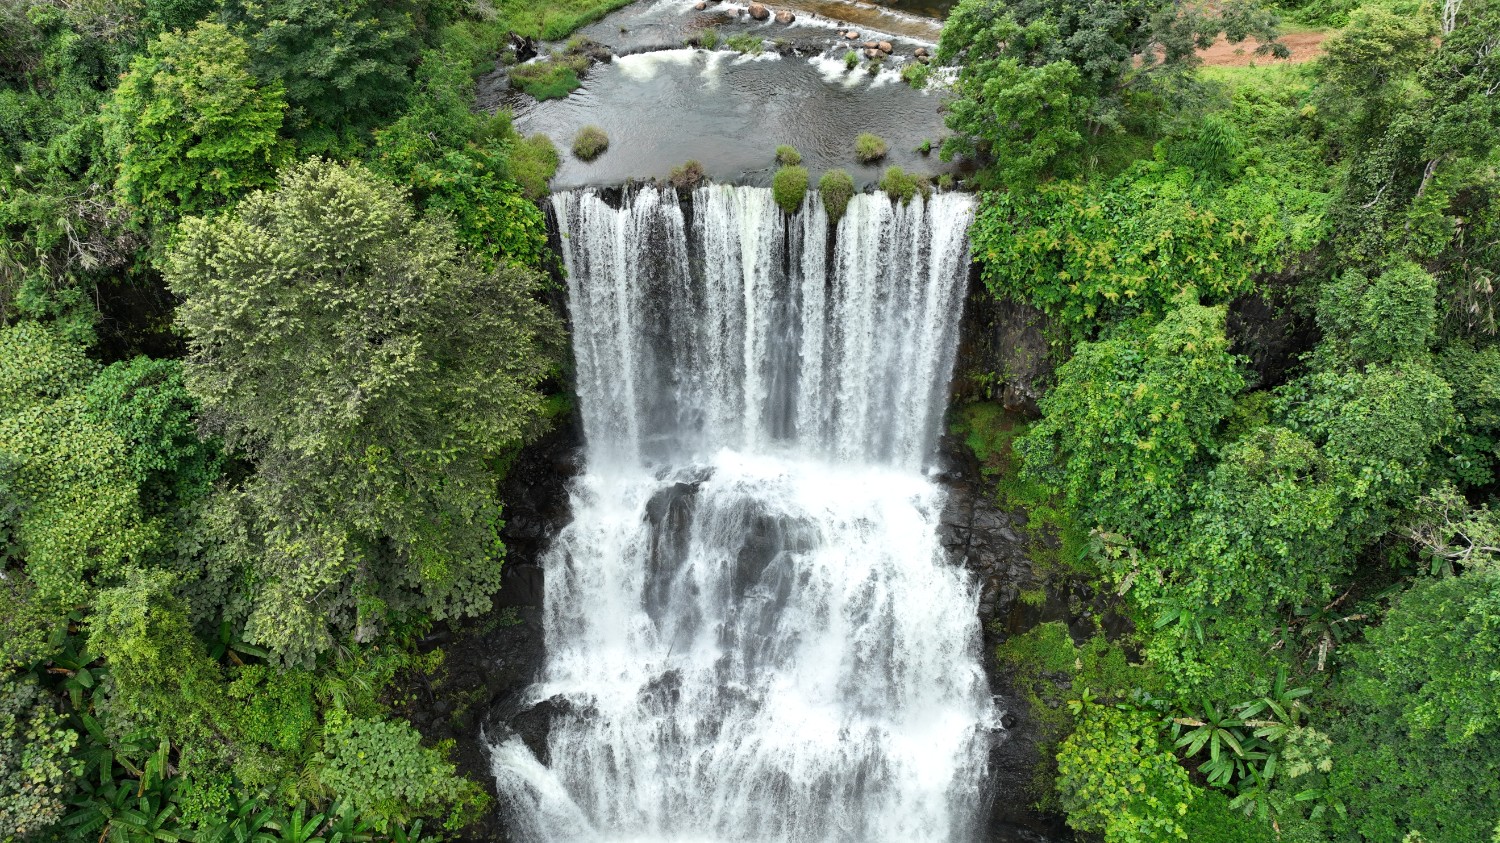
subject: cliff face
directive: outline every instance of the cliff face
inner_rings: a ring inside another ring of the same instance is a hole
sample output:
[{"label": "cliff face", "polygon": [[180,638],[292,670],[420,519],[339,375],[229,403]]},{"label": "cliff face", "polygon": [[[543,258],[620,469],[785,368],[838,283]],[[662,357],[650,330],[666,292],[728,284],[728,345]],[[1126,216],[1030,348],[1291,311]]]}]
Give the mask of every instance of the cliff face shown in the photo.
[{"label": "cliff face", "polygon": [[[568,485],[582,469],[582,436],[576,414],[518,456],[501,491],[506,521],[502,535],[507,548],[503,589],[490,616],[451,630],[438,630],[426,644],[445,650],[445,666],[439,675],[414,679],[406,713],[430,740],[453,739],[460,769],[477,780],[493,784],[486,735],[516,733],[541,756],[557,702],[529,703],[523,695],[540,671],[545,653],[540,608],[544,592],[540,557],[570,517]],[[1005,711],[1004,730],[992,751],[986,843],[1032,843],[1070,839],[1059,818],[1032,811],[1033,796],[1025,790],[1040,759],[1036,722],[991,655],[999,642],[1049,620],[1079,625],[1090,601],[1068,591],[1070,585],[1042,582],[1034,568],[1025,512],[1001,510],[974,454],[955,436],[942,437],[935,478],[949,490],[940,525],[940,539],[949,562],[971,570],[979,589],[978,611],[984,631],[985,669]],[[1041,315],[1027,306],[994,302],[974,273],[965,307],[952,391],[953,401],[998,400],[1013,412],[1032,413],[1052,373]],[[469,840],[506,841],[504,806],[498,806],[488,822],[470,831]],[[1048,596],[1038,606],[1020,600],[1021,592],[1040,590]]]}]

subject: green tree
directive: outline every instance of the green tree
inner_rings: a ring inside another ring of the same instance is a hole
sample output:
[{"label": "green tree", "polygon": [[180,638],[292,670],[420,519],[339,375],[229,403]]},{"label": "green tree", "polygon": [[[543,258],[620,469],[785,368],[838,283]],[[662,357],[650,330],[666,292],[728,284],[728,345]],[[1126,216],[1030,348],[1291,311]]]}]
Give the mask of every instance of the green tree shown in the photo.
[{"label": "green tree", "polygon": [[1061,491],[1067,511],[1080,523],[1126,534],[1139,542],[1163,535],[1188,502],[1186,490],[1214,447],[1216,430],[1245,383],[1224,333],[1225,308],[1185,303],[1151,328],[1128,322],[1102,341],[1080,344],[1073,357],[1058,369],[1056,387],[1040,401],[1044,416],[1017,444],[1023,460],[1023,474]]},{"label": "green tree", "polygon": [[1326,350],[1352,364],[1386,363],[1425,353],[1434,339],[1437,289],[1435,279],[1418,265],[1407,263],[1386,270],[1372,280],[1357,270],[1349,270],[1324,287],[1317,314],[1318,323],[1324,334]]},{"label": "green tree", "polygon": [[163,33],[149,45],[147,54],[132,63],[105,112],[107,145],[120,164],[117,188],[126,202],[141,209],[152,221],[170,221],[181,215],[201,213],[221,206],[252,189],[270,184],[285,150],[278,135],[285,107],[280,83],[263,84],[251,73],[249,47],[222,25],[205,22],[186,34]]},{"label": "green tree", "polygon": [[1025,187],[1047,175],[1076,169],[1084,137],[1122,128],[1132,120],[1133,101],[1173,95],[1194,83],[1187,71],[1197,64],[1196,49],[1208,46],[1221,33],[1237,44],[1253,34],[1263,43],[1257,52],[1286,53],[1274,39],[1275,19],[1251,3],[1215,5],[1153,0],[1066,2],[1059,0],[962,0],[946,24],[937,55],[941,62],[958,65],[957,98],[950,108],[949,127],[958,134],[944,143],[943,155],[984,153],[1003,185]]},{"label": "green tree", "polygon": [[212,429],[256,464],[239,509],[253,522],[240,534],[249,550],[250,611],[246,636],[292,662],[307,661],[341,631],[371,635],[389,612],[418,611],[438,618],[484,610],[496,586],[499,552],[495,460],[537,428],[542,398],[535,388],[552,369],[560,331],[556,318],[533,298],[543,279],[514,265],[485,271],[456,247],[447,222],[416,219],[400,192],[362,169],[315,160],[284,172],[277,192],[253,194],[222,220],[187,220],[166,267],[167,282],[183,298],[178,317],[192,344],[185,376]]},{"label": "green tree", "polygon": [[439,15],[441,6],[397,0],[349,0],[335,4],[316,0],[227,0],[221,17],[249,43],[257,77],[278,80],[285,90],[288,107],[288,128],[304,154],[350,151],[367,140],[366,132],[395,118],[404,102],[422,50],[422,10]]},{"label": "green tree", "polygon": [[1500,672],[1500,574],[1492,558],[1455,577],[1421,579],[1396,601],[1382,624],[1369,632],[1367,643],[1354,648],[1354,665],[1339,698],[1351,711],[1334,729],[1333,766],[1326,785],[1332,797],[1347,805],[1346,814],[1325,814],[1319,823],[1327,840],[1397,840],[1414,831],[1431,841],[1486,840],[1493,834],[1500,811],[1500,714],[1494,679]]}]

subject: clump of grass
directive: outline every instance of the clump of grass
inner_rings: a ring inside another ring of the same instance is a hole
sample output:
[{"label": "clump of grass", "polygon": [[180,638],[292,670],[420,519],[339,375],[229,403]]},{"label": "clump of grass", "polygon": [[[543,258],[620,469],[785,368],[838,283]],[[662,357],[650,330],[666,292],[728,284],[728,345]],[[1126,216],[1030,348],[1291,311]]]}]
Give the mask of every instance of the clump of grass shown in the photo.
[{"label": "clump of grass", "polygon": [[872,76],[877,75],[883,66],[884,60],[883,56],[878,56],[868,60],[865,67],[866,73]]},{"label": "clump of grass", "polygon": [[748,34],[740,34],[726,38],[725,43],[727,47],[743,54],[760,55],[764,48],[764,39]]},{"label": "clump of grass", "polygon": [[795,166],[801,163],[802,157],[799,152],[795,147],[788,145],[778,145],[775,156],[777,163],[781,166]]},{"label": "clump of grass", "polygon": [[596,125],[588,125],[581,128],[575,137],[572,146],[572,151],[575,156],[584,161],[592,161],[607,150],[609,145],[609,139],[605,131]]},{"label": "clump of grass", "polygon": [[516,66],[510,70],[509,77],[512,84],[537,100],[543,100],[565,97],[581,85],[578,75],[588,68],[591,59],[584,55],[556,53],[549,58]]},{"label": "clump of grass", "polygon": [[550,138],[543,134],[535,134],[515,144],[511,151],[509,165],[510,175],[521,188],[524,195],[533,200],[538,200],[546,196],[548,182],[556,172],[560,158],[556,146]]},{"label": "clump of grass", "polygon": [[712,28],[706,28],[699,33],[696,40],[699,47],[705,50],[711,51],[715,49],[720,42],[720,36],[716,29]]},{"label": "clump of grass", "polygon": [[929,197],[932,189],[930,183],[926,177],[907,174],[899,167],[892,166],[886,169],[881,179],[880,188],[893,198],[897,198],[904,204],[908,203],[919,193],[925,198]]},{"label": "clump of grass", "polygon": [[855,192],[855,185],[849,174],[840,168],[826,172],[820,179],[818,189],[823,203],[831,222],[836,224],[844,214]]},{"label": "clump of grass", "polygon": [[880,137],[871,133],[862,133],[855,140],[855,158],[862,163],[868,164],[883,159],[888,151],[887,143]]},{"label": "clump of grass", "polygon": [[915,151],[923,155],[929,155],[932,149],[932,143],[930,139],[925,139],[916,147]]},{"label": "clump of grass", "polygon": [[809,180],[808,170],[800,166],[786,166],[779,169],[773,180],[773,193],[776,203],[788,214],[793,214],[801,207],[807,191]]},{"label": "clump of grass", "polygon": [[949,173],[943,173],[938,176],[937,185],[940,190],[952,190],[955,186],[955,180],[953,175]]},{"label": "clump of grass", "polygon": [[843,59],[847,71],[853,71],[859,63],[859,55],[857,51],[851,49],[846,52]]},{"label": "clump of grass", "polygon": [[919,90],[926,87],[929,78],[930,70],[928,66],[919,62],[911,62],[902,67],[901,74],[902,80],[912,87]]},{"label": "clump of grass", "polygon": [[703,167],[697,160],[689,160],[682,165],[673,168],[669,176],[669,181],[677,190],[689,190],[695,188],[707,178]]}]

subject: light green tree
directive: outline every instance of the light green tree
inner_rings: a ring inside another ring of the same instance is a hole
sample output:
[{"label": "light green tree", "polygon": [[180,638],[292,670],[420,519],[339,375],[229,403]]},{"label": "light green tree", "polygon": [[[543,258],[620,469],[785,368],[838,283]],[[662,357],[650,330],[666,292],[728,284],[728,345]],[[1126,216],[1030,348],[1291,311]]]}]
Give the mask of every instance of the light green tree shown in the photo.
[{"label": "light green tree", "polygon": [[241,489],[222,492],[219,500],[249,525],[237,531],[249,570],[247,637],[292,662],[307,661],[341,633],[373,634],[394,613],[416,612],[439,618],[484,610],[497,585],[500,554],[496,461],[537,428],[543,399],[536,387],[553,368],[561,329],[555,317],[534,298],[544,281],[532,271],[504,264],[489,272],[457,248],[447,223],[416,218],[400,192],[363,169],[314,160],[284,172],[275,193],[255,193],[224,218],[186,220],[164,274],[183,301],[178,317],[191,342],[186,384],[202,402],[207,425],[257,468]]},{"label": "light green tree", "polygon": [[141,209],[153,221],[173,220],[182,215],[201,213],[221,206],[252,189],[273,183],[275,170],[287,151],[278,135],[286,105],[279,82],[264,84],[251,73],[249,47],[222,25],[205,22],[186,34],[163,33],[149,45],[147,54],[136,59],[105,110],[106,142],[119,167],[117,189],[126,202]]}]

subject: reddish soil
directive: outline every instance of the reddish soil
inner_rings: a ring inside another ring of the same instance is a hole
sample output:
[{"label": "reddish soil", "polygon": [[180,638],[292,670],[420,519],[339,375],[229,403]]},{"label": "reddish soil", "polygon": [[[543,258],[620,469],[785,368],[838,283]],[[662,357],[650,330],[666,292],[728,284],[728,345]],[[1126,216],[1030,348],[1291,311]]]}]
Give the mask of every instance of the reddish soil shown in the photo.
[{"label": "reddish soil", "polygon": [[1274,58],[1268,55],[1260,56],[1255,55],[1256,44],[1252,39],[1237,44],[1230,44],[1222,35],[1213,46],[1199,52],[1204,64],[1210,66],[1241,67],[1254,63],[1258,65],[1305,62],[1315,58],[1322,53],[1322,43],[1329,33],[1322,32],[1297,32],[1282,35],[1280,40],[1291,52],[1290,58],[1283,60]]}]

